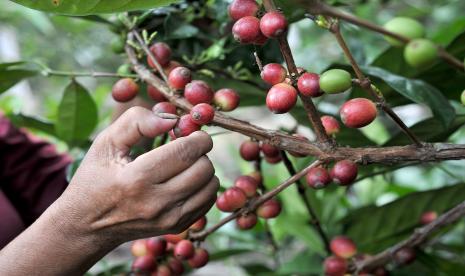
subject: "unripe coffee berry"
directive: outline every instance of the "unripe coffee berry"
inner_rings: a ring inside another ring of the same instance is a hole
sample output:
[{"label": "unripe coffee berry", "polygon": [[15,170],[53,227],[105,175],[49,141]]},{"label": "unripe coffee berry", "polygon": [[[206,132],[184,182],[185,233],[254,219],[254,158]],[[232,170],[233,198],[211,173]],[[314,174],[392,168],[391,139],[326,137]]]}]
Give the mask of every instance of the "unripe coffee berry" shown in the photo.
[{"label": "unripe coffee berry", "polygon": [[250,198],[255,196],[257,193],[257,189],[259,184],[253,177],[249,176],[239,176],[235,181],[234,186],[240,189],[244,192],[246,196]]},{"label": "unripe coffee berry", "polygon": [[222,111],[231,111],[237,108],[240,102],[240,97],[238,93],[235,90],[227,88],[225,88],[218,90],[214,95],[213,99],[213,103]]},{"label": "unripe coffee berry", "polygon": [[465,90],[464,90],[461,95],[461,101],[462,105],[465,105]]},{"label": "unripe coffee berry", "polygon": [[309,187],[316,189],[320,189],[326,187],[331,182],[331,178],[328,172],[325,168],[321,167],[316,167],[309,170],[306,176],[306,180]]},{"label": "unripe coffee berry", "polygon": [[146,245],[146,241],[142,239],[138,240],[135,240],[131,245],[131,252],[133,256],[138,257],[144,256],[148,254],[148,250]]},{"label": "unripe coffee berry", "polygon": [[327,258],[326,258],[324,262],[324,271],[326,276],[344,276],[346,273],[348,268],[348,264],[346,260],[342,258],[335,256],[331,256]]},{"label": "unripe coffee berry", "polygon": [[168,234],[163,236],[163,237],[167,242],[172,244],[176,244],[182,240],[184,240],[187,236],[187,231],[185,231],[178,234]]},{"label": "unripe coffee berry", "polygon": [[331,116],[326,115],[321,117],[321,121],[326,133],[331,136],[336,134],[340,131],[340,127],[339,123],[335,118]]},{"label": "unripe coffee berry", "polygon": [[321,90],[327,93],[332,94],[345,92],[347,90],[352,87],[352,79],[350,73],[344,70],[340,69],[332,69],[323,73],[320,77],[319,84]]},{"label": "unripe coffee berry", "polygon": [[427,211],[421,215],[420,222],[423,225],[429,224],[430,223],[437,219],[438,216],[436,212],[434,211]]},{"label": "unripe coffee berry", "polygon": [[414,249],[409,247],[404,247],[394,253],[394,260],[399,264],[406,265],[410,264],[414,262],[416,258],[416,253]]},{"label": "unripe coffee berry", "polygon": [[206,125],[212,122],[213,118],[214,118],[215,112],[214,108],[210,105],[205,103],[201,103],[194,106],[191,110],[190,115],[193,122],[201,126]]},{"label": "unripe coffee berry", "polygon": [[246,195],[240,188],[236,187],[231,187],[225,191],[223,195],[228,205],[232,210],[236,210],[241,208],[245,205],[247,201],[247,197]]},{"label": "unripe coffee berry", "polygon": [[260,29],[261,31],[266,37],[271,38],[276,38],[280,36],[286,32],[288,25],[288,23],[285,17],[282,13],[275,11],[271,11],[273,12],[268,12],[261,18],[260,23]]},{"label": "unripe coffee berry", "polygon": [[159,102],[153,106],[152,111],[155,113],[163,113],[176,114],[176,106],[175,106],[169,102]]},{"label": "unripe coffee berry", "polygon": [[245,141],[241,144],[240,149],[240,154],[243,159],[247,161],[254,161],[258,159],[260,155],[260,147],[258,143],[254,141]]},{"label": "unripe coffee berry", "polygon": [[334,255],[338,256],[339,257],[347,259],[353,257],[357,253],[357,249],[355,244],[350,238],[343,236],[338,236],[334,238],[333,238],[330,243],[330,248]]},{"label": "unripe coffee berry", "polygon": [[174,248],[174,252],[173,252],[175,257],[181,260],[186,260],[194,256],[195,250],[193,245],[191,241],[187,240],[182,240],[176,244]]},{"label": "unripe coffee berry", "polygon": [[320,79],[319,75],[314,73],[303,73],[298,79],[298,90],[302,95],[307,96],[314,97],[318,97],[324,94],[320,89],[319,79]]},{"label": "unripe coffee berry", "polygon": [[239,41],[238,42],[246,44],[255,42],[260,36],[260,20],[253,16],[247,16],[240,19],[233,25],[232,32],[235,40]]},{"label": "unripe coffee berry", "polygon": [[360,128],[366,126],[372,122],[373,122],[377,115],[377,111],[376,106],[372,101],[364,98],[356,98],[350,100],[343,104],[340,110],[340,114],[342,122],[348,127],[353,128]]},{"label": "unripe coffee berry", "polygon": [[199,268],[204,266],[208,263],[209,259],[209,256],[208,251],[202,248],[197,248],[195,251],[194,256],[190,259],[188,261],[189,266],[193,268]]},{"label": "unripe coffee berry", "polygon": [[129,78],[124,78],[119,80],[113,85],[112,90],[112,97],[113,97],[115,101],[122,102],[127,102],[135,98],[139,90],[139,87],[133,79]]},{"label": "unripe coffee berry", "polygon": [[279,155],[280,155],[280,150],[276,147],[272,145],[265,143],[264,142],[261,146],[261,150],[266,157],[275,157]]},{"label": "unripe coffee berry", "polygon": [[160,91],[155,87],[151,85],[148,84],[147,87],[147,93],[150,98],[156,102],[163,102],[167,101],[167,100],[161,91]]},{"label": "unripe coffee berry", "polygon": [[[423,26],[417,21],[413,19],[404,17],[396,17],[387,22],[384,26],[385,29],[389,31],[410,39],[415,39],[423,37],[425,32]],[[391,45],[396,46],[401,46],[405,43],[394,38],[389,36],[385,36],[385,38]]]},{"label": "unripe coffee berry", "polygon": [[257,215],[262,218],[268,219],[277,217],[280,214],[281,210],[281,206],[280,202],[275,199],[270,199],[262,204],[257,210]]},{"label": "unripe coffee berry", "polygon": [[438,50],[436,46],[432,41],[425,39],[417,39],[410,41],[407,45],[404,50],[404,57],[406,61],[409,65],[413,67],[418,68],[426,67],[434,63],[437,58],[438,54]]},{"label": "unripe coffee berry", "polygon": [[184,89],[185,87],[191,80],[192,79],[191,72],[188,68],[184,67],[181,66],[176,68],[171,71],[168,77],[168,80],[169,84],[173,89],[180,90]]},{"label": "unripe coffee berry", "polygon": [[188,114],[181,116],[177,123],[173,129],[174,135],[178,138],[187,136],[196,131],[200,130],[200,126],[192,121],[191,116]]},{"label": "unripe coffee berry", "polygon": [[144,255],[146,256],[137,257],[133,262],[131,267],[132,271],[145,273],[150,272],[156,269],[156,263],[154,257],[150,255]]},{"label": "unripe coffee berry", "polygon": [[245,230],[253,228],[256,225],[257,221],[257,217],[255,214],[251,213],[248,213],[250,214],[239,216],[236,220],[236,224],[240,229]]},{"label": "unripe coffee berry", "polygon": [[204,216],[202,217],[188,228],[194,231],[200,231],[204,229],[206,225],[207,221],[207,218]]},{"label": "unripe coffee berry", "polygon": [[164,255],[165,251],[166,253],[167,244],[166,240],[164,238],[160,237],[154,237],[156,238],[151,238],[146,240],[145,242],[149,253],[153,256],[156,257]]},{"label": "unripe coffee berry", "polygon": [[[167,44],[162,42],[160,42],[153,44],[150,48],[150,50],[158,63],[163,67],[168,65],[170,61],[172,53],[170,48]],[[147,61],[148,65],[152,68],[156,68],[156,67],[149,55],[147,59]]]},{"label": "unripe coffee berry", "polygon": [[341,160],[336,163],[333,167],[330,172],[330,175],[333,181],[334,182],[342,186],[350,185],[356,178],[358,173],[358,169],[356,164],[353,162],[349,160]]},{"label": "unripe coffee berry", "polygon": [[169,266],[163,264],[163,265],[158,266],[158,268],[149,276],[171,276],[173,275],[171,270]]},{"label": "unripe coffee berry", "polygon": [[120,36],[116,37],[114,37],[111,41],[111,48],[114,53],[119,54],[124,52],[125,42],[125,40]]},{"label": "unripe coffee berry", "polygon": [[297,93],[296,89],[292,86],[284,83],[280,83],[273,86],[269,91],[266,98],[266,104],[269,110],[276,114],[280,114],[285,113],[292,109],[296,103],[297,99]]},{"label": "unripe coffee berry", "polygon": [[271,63],[264,66],[262,71],[261,74],[261,78],[267,83],[271,85],[274,85],[283,82],[286,78],[287,74],[287,70],[280,64],[276,63]]},{"label": "unripe coffee berry", "polygon": [[228,10],[228,12],[231,19],[235,21],[247,16],[255,16],[259,10],[259,6],[255,0],[235,0],[229,5]]},{"label": "unripe coffee berry", "polygon": [[255,179],[259,185],[262,183],[263,179],[262,175],[259,171],[255,171],[251,173],[250,172],[249,176]]},{"label": "unripe coffee berry", "polygon": [[184,92],[184,96],[192,105],[196,105],[201,103],[205,103],[209,104],[212,102],[214,94],[213,91],[207,83],[203,81],[198,80],[194,80],[186,85]]}]

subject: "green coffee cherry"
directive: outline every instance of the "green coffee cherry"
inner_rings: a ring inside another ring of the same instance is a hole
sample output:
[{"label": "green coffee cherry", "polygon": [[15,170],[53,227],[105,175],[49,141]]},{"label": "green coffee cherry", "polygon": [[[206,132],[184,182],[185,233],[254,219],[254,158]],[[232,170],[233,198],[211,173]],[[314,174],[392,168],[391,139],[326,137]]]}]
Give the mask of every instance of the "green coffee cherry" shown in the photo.
[{"label": "green coffee cherry", "polygon": [[410,41],[404,50],[404,57],[407,63],[413,67],[418,68],[428,66],[432,64],[436,59],[438,54],[438,50],[434,43],[429,40],[425,39],[416,39],[411,41]]},{"label": "green coffee cherry", "polygon": [[320,89],[327,93],[332,94],[337,93],[341,93],[351,88],[352,84],[352,79],[350,73],[344,70],[338,69],[332,69],[323,73],[320,77],[319,84],[320,82]]},{"label": "green coffee cherry", "polygon": [[128,75],[132,74],[131,67],[129,64],[124,64],[120,66],[119,67],[117,70],[117,74],[122,75]]},{"label": "green coffee cherry", "polygon": [[124,52],[125,42],[123,38],[118,36],[119,37],[114,37],[111,42],[111,48],[114,53],[119,54]]},{"label": "green coffee cherry", "polygon": [[[422,38],[425,33],[423,26],[417,21],[413,19],[404,17],[397,17],[385,23],[384,28],[391,32],[401,35],[407,38],[412,39]],[[394,46],[399,47],[404,45],[404,43],[391,37],[385,36],[385,38],[390,44]]]},{"label": "green coffee cherry", "polygon": [[464,90],[461,95],[461,101],[464,106],[465,104],[465,90]]}]

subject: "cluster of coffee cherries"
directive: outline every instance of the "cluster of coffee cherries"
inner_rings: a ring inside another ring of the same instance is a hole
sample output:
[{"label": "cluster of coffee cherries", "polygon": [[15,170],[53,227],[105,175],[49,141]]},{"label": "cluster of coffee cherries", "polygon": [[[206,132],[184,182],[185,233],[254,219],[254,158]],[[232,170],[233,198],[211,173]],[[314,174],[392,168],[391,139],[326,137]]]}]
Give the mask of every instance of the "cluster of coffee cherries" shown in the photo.
[{"label": "cluster of coffee cherries", "polygon": [[[215,92],[207,83],[201,80],[193,80],[191,70],[183,66],[178,62],[170,60],[172,53],[170,48],[165,42],[156,42],[149,49],[168,77],[168,85],[177,93],[182,94],[185,99],[193,106],[190,113],[181,116],[175,128],[170,132],[170,136],[174,139],[180,137],[186,136],[200,129],[203,125],[207,125],[211,123],[215,114],[215,109],[227,112],[233,110],[238,107],[240,100],[239,94],[235,90],[228,88],[222,88]],[[139,91],[139,86],[132,78],[124,78],[117,81],[112,88],[112,95],[115,100],[119,102],[127,102],[135,98]],[[153,108],[153,112],[162,113],[178,114],[176,106],[169,102],[161,91],[151,85],[147,85],[147,95],[157,103]],[[147,56],[147,63],[156,73],[157,69],[151,58]]]},{"label": "cluster of coffee cherries", "polygon": [[192,269],[199,268],[205,266],[209,260],[209,254],[206,249],[198,247],[196,248],[192,242],[186,238],[189,232],[197,232],[204,229],[207,221],[205,217],[202,217],[187,230],[179,234],[166,235],[159,237],[137,240],[132,243],[131,251],[135,258],[131,267],[132,272],[136,275],[169,276],[172,275],[182,275],[185,270],[185,264]]},{"label": "cluster of coffee cherries", "polygon": [[[255,172],[249,175],[244,175],[237,178],[234,183],[233,187],[229,188],[217,198],[216,205],[218,209],[224,212],[234,212],[247,205],[250,201],[259,196],[258,190],[262,180],[261,174],[259,172]],[[281,213],[281,205],[279,201],[273,198],[266,201],[258,207],[256,211],[245,213],[236,218],[236,224],[238,228],[244,230],[253,228],[256,224],[259,217],[266,219],[276,218]]]},{"label": "cluster of coffee cherries", "polygon": [[[325,259],[324,264],[325,275],[330,276],[344,276],[348,271],[350,261],[359,262],[370,258],[372,256],[365,254],[357,254],[357,249],[355,243],[349,238],[345,236],[337,236],[332,239],[330,243],[330,249],[333,255]],[[404,247],[394,252],[393,257],[394,263],[398,266],[407,265],[413,263],[416,258],[416,252],[414,248],[408,247]],[[419,220],[419,225],[426,225],[436,220],[438,215],[435,211],[426,211],[421,216]],[[388,275],[387,270],[383,267],[379,267],[369,271],[362,271],[357,275],[370,275],[381,276]]]}]

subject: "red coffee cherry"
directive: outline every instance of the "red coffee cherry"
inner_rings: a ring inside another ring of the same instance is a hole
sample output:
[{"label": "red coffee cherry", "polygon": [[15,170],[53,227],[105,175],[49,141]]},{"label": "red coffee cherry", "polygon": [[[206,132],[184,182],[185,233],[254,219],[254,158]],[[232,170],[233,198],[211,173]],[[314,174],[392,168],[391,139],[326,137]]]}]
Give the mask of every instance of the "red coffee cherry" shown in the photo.
[{"label": "red coffee cherry", "polygon": [[124,78],[119,80],[113,85],[112,90],[112,97],[113,97],[115,101],[122,102],[127,102],[135,98],[139,90],[139,87],[133,79],[129,78]]},{"label": "red coffee cherry", "polygon": [[217,197],[216,203],[216,207],[220,210],[224,212],[233,212],[234,210],[232,206],[231,206],[229,202],[224,195],[225,194],[221,194],[221,195]]},{"label": "red coffee cherry", "polygon": [[421,215],[420,223],[423,225],[429,224],[430,223],[437,219],[438,215],[435,211],[427,211]]},{"label": "red coffee cherry", "polygon": [[147,84],[147,94],[150,98],[156,102],[163,102],[167,101],[167,100],[164,95],[163,95],[161,91],[160,91],[156,88],[153,86],[149,84]]},{"label": "red coffee cherry", "polygon": [[375,119],[377,115],[377,111],[376,106],[372,101],[364,98],[356,98],[350,100],[343,104],[340,110],[340,114],[342,122],[348,127],[353,128],[360,128],[365,126],[371,123]]},{"label": "red coffee cherry", "polygon": [[326,133],[331,136],[336,134],[340,131],[340,127],[339,123],[335,118],[331,116],[326,115],[321,117],[321,121]]},{"label": "red coffee cherry", "polygon": [[330,175],[333,181],[338,184],[342,186],[350,185],[356,178],[358,173],[358,169],[356,164],[353,162],[349,160],[341,160],[343,161],[338,161],[333,167],[330,172]]},{"label": "red coffee cherry", "polygon": [[298,79],[298,91],[303,95],[313,97],[318,97],[324,94],[320,89],[319,80],[319,75],[314,73],[303,73]]},{"label": "red coffee cherry", "polygon": [[306,180],[309,187],[316,189],[320,189],[325,187],[330,184],[331,180],[331,178],[328,172],[325,168],[320,167],[316,167],[309,170],[306,176]]},{"label": "red coffee cherry", "polygon": [[255,42],[260,36],[260,20],[253,16],[247,16],[240,19],[233,25],[232,32],[235,40],[241,43],[246,44]]},{"label": "red coffee cherry", "polygon": [[238,93],[235,90],[227,88],[225,88],[218,90],[214,95],[213,99],[213,103],[218,107],[219,107],[221,111],[231,111],[237,108],[240,102],[240,97]]},{"label": "red coffee cherry", "polygon": [[251,173],[250,172],[249,176],[255,179],[260,186],[261,182],[262,184],[263,178],[260,172],[259,171],[255,171]]},{"label": "red coffee cherry", "polygon": [[249,176],[239,176],[235,181],[234,186],[240,189],[244,192],[246,196],[250,198],[255,196],[257,194],[257,190],[259,183],[253,177]]},{"label": "red coffee cherry", "polygon": [[[154,56],[157,62],[163,67],[169,65],[170,60],[171,58],[172,52],[170,48],[167,44],[162,42],[160,42],[153,44],[150,48],[150,50]],[[156,68],[155,64],[151,60],[150,56],[147,56],[147,61],[148,65],[152,68]]]},{"label": "red coffee cherry", "polygon": [[401,249],[394,253],[394,260],[398,263],[403,265],[407,265],[412,263],[415,261],[416,257],[416,253],[414,249],[409,247],[405,247]]},{"label": "red coffee cherry", "polygon": [[265,161],[269,163],[270,164],[276,164],[282,161],[282,159],[281,155],[276,155],[278,156],[271,157],[265,156]]},{"label": "red coffee cherry", "polygon": [[297,92],[295,88],[290,85],[284,83],[280,83],[273,86],[269,91],[266,98],[266,104],[269,110],[276,114],[280,114],[285,113],[292,109],[296,103],[297,99]]},{"label": "red coffee cherry", "polygon": [[191,80],[192,79],[191,72],[188,68],[184,67],[181,66],[176,68],[171,71],[168,77],[168,81],[170,86],[174,89],[181,90],[185,88],[185,87]]},{"label": "red coffee cherry", "polygon": [[241,208],[245,205],[247,201],[247,197],[246,195],[240,188],[236,187],[231,187],[224,192],[224,197],[228,205],[232,210],[236,210]]},{"label": "red coffee cherry", "polygon": [[202,248],[197,248],[193,257],[190,259],[188,261],[189,266],[193,268],[199,268],[204,266],[208,263],[209,259],[209,255],[208,251]]},{"label": "red coffee cherry", "polygon": [[253,228],[256,225],[257,221],[257,217],[255,214],[251,213],[248,213],[250,214],[240,216],[237,218],[236,219],[236,224],[240,229],[245,230]]},{"label": "red coffee cherry", "polygon": [[260,22],[260,29],[261,31],[266,37],[271,38],[276,38],[283,34],[284,34],[287,29],[288,23],[284,15],[279,12],[275,11],[274,11],[266,13],[261,19]]},{"label": "red coffee cherry", "polygon": [[228,12],[231,19],[235,21],[247,16],[255,16],[259,10],[259,6],[255,0],[235,0],[229,5],[228,10]]},{"label": "red coffee cherry", "polygon": [[201,126],[206,125],[212,122],[213,118],[214,118],[215,112],[214,108],[210,105],[205,103],[201,103],[196,105],[192,108],[192,109],[190,113],[191,118],[193,122]]},{"label": "red coffee cherry", "polygon": [[265,156],[270,157],[275,157],[279,155],[280,155],[280,150],[276,147],[272,145],[265,143],[264,142],[261,146],[261,150]]},{"label": "red coffee cherry", "polygon": [[179,259],[182,260],[186,260],[191,258],[194,256],[195,250],[193,245],[191,241],[187,240],[182,240],[176,244],[174,248],[174,256]]},{"label": "red coffee cherry", "polygon": [[152,238],[145,240],[146,246],[147,249],[150,254],[155,257],[161,256],[165,254],[167,246],[167,244],[166,240],[162,237],[154,237],[156,238]]},{"label": "red coffee cherry", "polygon": [[280,202],[275,199],[270,199],[262,204],[257,210],[257,215],[262,218],[268,219],[277,217],[280,214],[281,210],[281,206]]},{"label": "red coffee cherry", "polygon": [[258,159],[260,155],[260,147],[258,143],[257,142],[248,140],[243,142],[240,147],[240,154],[243,159],[247,161],[254,161]]},{"label": "red coffee cherry", "polygon": [[265,37],[261,31],[260,30],[259,35],[255,41],[252,43],[256,45],[263,46],[268,40],[268,38],[266,36]]},{"label": "red coffee cherry", "polygon": [[170,61],[168,65],[164,67],[163,68],[166,75],[168,76],[172,71],[173,70],[178,67],[181,67],[182,66],[179,62],[175,61]]},{"label": "red coffee cherry", "polygon": [[163,113],[176,114],[176,106],[168,102],[160,102],[158,103],[152,107],[152,111],[155,113]]},{"label": "red coffee cherry", "polygon": [[190,115],[186,113],[186,115],[181,116],[177,123],[173,129],[174,134],[176,138],[184,137],[189,135],[194,132],[200,130],[200,126],[193,122]]},{"label": "red coffee cherry", "polygon": [[333,253],[334,254],[339,257],[347,259],[352,257],[357,253],[357,249],[355,244],[350,238],[343,236],[338,236],[334,238],[333,238],[330,243],[330,248]]},{"label": "red coffee cherry", "polygon": [[169,276],[173,275],[171,269],[166,265],[161,265],[153,272],[152,272],[151,276]]},{"label": "red coffee cherry", "polygon": [[326,258],[324,262],[324,267],[325,275],[330,276],[344,276],[347,271],[348,267],[347,261],[344,259],[339,257],[333,256],[329,256],[331,257]]},{"label": "red coffee cherry", "polygon": [[204,103],[210,104],[212,102],[214,94],[212,90],[206,82],[198,80],[195,80],[186,85],[184,93],[184,97],[193,105]]},{"label": "red coffee cherry", "polygon": [[262,71],[261,74],[261,78],[267,83],[271,85],[274,85],[283,82],[286,78],[287,74],[287,70],[280,64],[275,63],[271,63],[264,66]]},{"label": "red coffee cherry", "polygon": [[156,269],[156,263],[154,257],[150,255],[144,255],[146,256],[137,257],[133,262],[131,268],[132,271],[137,272],[150,272]]},{"label": "red coffee cherry", "polygon": [[131,245],[131,252],[133,256],[138,257],[144,256],[148,254],[148,250],[146,246],[146,241],[142,239],[140,240],[135,240]]},{"label": "red coffee cherry", "polygon": [[162,237],[167,241],[167,242],[172,244],[176,244],[182,240],[183,240],[187,238],[187,231],[184,231],[178,234],[167,234]]},{"label": "red coffee cherry", "polygon": [[207,218],[204,216],[202,217],[188,228],[194,231],[200,231],[204,229],[206,225],[207,221]]},{"label": "red coffee cherry", "polygon": [[176,275],[180,275],[184,273],[184,267],[181,261],[175,258],[171,257],[170,256],[167,260],[167,264],[170,270]]}]

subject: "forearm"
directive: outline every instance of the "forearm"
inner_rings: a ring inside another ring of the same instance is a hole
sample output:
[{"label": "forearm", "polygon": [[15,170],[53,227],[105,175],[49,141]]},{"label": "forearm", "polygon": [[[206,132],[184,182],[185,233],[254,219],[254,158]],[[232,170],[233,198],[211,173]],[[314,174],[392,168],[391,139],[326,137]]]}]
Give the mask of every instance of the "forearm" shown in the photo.
[{"label": "forearm", "polygon": [[86,233],[86,231],[67,219],[67,214],[63,213],[63,209],[56,206],[61,203],[57,203],[53,205],[34,223],[0,252],[0,275],[82,275],[96,262],[117,245],[116,243],[105,241],[100,237],[91,233]]}]

